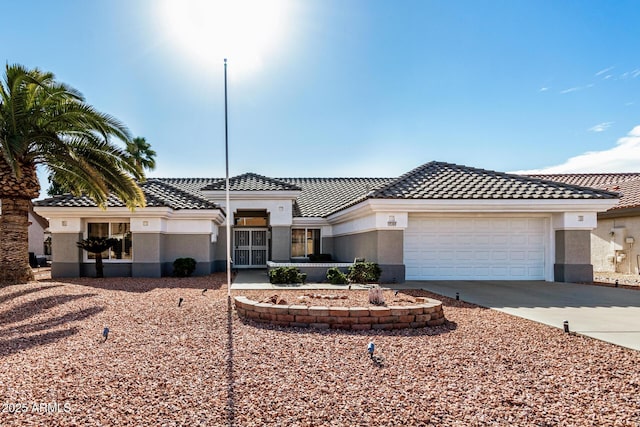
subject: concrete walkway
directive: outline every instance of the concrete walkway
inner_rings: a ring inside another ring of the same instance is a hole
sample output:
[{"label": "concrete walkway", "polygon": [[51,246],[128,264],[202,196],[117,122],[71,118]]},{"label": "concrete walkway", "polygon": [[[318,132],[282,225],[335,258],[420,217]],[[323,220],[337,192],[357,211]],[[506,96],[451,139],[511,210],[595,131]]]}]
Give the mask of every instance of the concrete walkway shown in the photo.
[{"label": "concrete walkway", "polygon": [[405,288],[422,289],[453,298],[458,294],[461,300],[563,329],[563,321],[567,320],[571,331],[625,347],[640,351],[640,290],[537,281],[513,282],[503,281],[412,281],[392,287],[401,289]]},{"label": "concrete walkway", "polygon": [[[537,281],[409,281],[401,284],[387,285],[393,289],[422,289],[453,298],[458,294],[461,300],[562,329],[564,320],[568,320],[571,331],[625,347],[640,351],[640,290]],[[273,285],[269,283],[267,270],[240,270],[232,285],[232,289],[347,289],[347,285],[333,285],[326,283],[315,283],[291,285]],[[352,285],[352,289],[367,289],[367,286]]]}]

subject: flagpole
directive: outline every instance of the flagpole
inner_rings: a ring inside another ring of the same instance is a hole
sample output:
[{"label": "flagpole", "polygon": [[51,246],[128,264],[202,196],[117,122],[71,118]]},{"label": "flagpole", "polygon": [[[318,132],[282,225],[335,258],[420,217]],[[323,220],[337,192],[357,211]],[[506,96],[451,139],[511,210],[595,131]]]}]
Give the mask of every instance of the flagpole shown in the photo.
[{"label": "flagpole", "polygon": [[227,287],[228,299],[231,295],[231,237],[231,218],[230,199],[229,176],[228,129],[228,118],[227,95],[227,60],[225,57],[224,62],[224,99],[225,121],[225,152],[226,174],[226,259],[227,281]]}]

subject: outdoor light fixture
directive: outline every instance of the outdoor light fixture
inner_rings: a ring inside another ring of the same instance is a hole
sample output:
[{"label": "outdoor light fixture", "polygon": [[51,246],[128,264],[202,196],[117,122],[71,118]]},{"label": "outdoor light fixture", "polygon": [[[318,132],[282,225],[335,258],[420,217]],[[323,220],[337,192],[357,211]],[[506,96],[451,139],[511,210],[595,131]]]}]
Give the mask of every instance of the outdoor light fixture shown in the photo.
[{"label": "outdoor light fixture", "polygon": [[181,307],[181,305],[184,300],[182,297],[180,298],[179,299],[178,307]]},{"label": "outdoor light fixture", "polygon": [[103,342],[105,342],[107,340],[109,332],[109,328],[105,326],[103,330],[102,337],[103,335]]},{"label": "outdoor light fixture", "polygon": [[459,292],[456,292],[456,300],[459,300]]},{"label": "outdoor light fixture", "polygon": [[566,319],[563,323],[564,331],[565,333],[569,333],[570,332],[569,327],[569,323]]},{"label": "outdoor light fixture", "polygon": [[397,223],[394,215],[389,215],[387,225],[392,227],[397,225]]}]

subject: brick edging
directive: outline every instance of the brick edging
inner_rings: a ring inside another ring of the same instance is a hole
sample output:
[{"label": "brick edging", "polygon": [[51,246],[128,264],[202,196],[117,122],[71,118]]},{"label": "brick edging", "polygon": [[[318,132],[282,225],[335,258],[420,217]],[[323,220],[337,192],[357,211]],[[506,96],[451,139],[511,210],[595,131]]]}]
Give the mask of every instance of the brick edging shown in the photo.
[{"label": "brick edging", "polygon": [[416,297],[418,304],[409,306],[367,307],[338,307],[295,305],[279,305],[254,301],[244,296],[235,296],[234,300],[237,313],[239,317],[280,326],[303,327],[322,329],[369,330],[384,330],[414,328],[443,325],[445,319],[441,301],[428,298]]}]

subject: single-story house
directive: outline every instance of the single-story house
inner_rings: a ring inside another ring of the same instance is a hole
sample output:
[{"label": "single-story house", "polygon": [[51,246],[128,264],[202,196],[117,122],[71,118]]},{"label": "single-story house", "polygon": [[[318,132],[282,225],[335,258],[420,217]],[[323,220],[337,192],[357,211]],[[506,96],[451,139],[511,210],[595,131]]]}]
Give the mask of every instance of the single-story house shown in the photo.
[{"label": "single-story house", "polygon": [[589,173],[587,174],[550,174],[528,175],[531,177],[616,192],[620,194],[619,202],[614,206],[603,212],[598,213],[598,226],[591,234],[591,262],[597,272],[617,272],[627,274],[640,274],[640,173]]},{"label": "single-story house", "polygon": [[33,267],[45,265],[47,259],[50,254],[48,243],[48,221],[40,215],[35,212],[33,206],[30,206],[28,216],[29,225],[28,228],[28,248],[30,255],[30,263]]},{"label": "single-story house", "polygon": [[618,204],[618,193],[440,162],[429,162],[395,178],[274,178],[248,173],[230,178],[230,207],[225,204],[226,179],[220,178],[150,178],[141,185],[147,199],[147,206],[131,212],[115,197],[109,198],[107,210],[100,210],[91,199],[67,194],[34,202],[36,211],[49,220],[53,246],[52,277],[89,276],[95,272],[91,255],[77,248],[76,242],[90,236],[111,236],[121,241],[105,255],[105,275],[157,277],[172,274],[172,262],[178,257],[193,257],[197,262],[196,274],[207,274],[226,269],[226,219],[232,226],[232,256],[234,268],[265,268],[268,261],[282,262],[303,261],[316,254],[330,254],[333,260],[347,262],[359,258],[378,263],[383,271],[382,281],[429,280],[512,280],[591,281],[593,276],[590,249],[590,233],[597,225],[597,214]]}]

